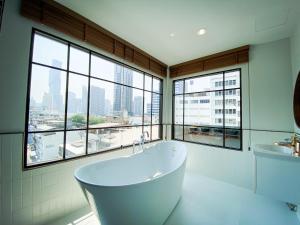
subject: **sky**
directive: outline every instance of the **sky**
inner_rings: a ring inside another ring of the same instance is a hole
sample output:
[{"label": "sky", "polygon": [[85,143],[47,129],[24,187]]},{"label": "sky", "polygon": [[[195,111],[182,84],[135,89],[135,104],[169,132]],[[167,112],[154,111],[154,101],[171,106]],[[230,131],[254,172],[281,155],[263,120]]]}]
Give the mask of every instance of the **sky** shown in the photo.
[{"label": "sky", "polygon": [[[35,34],[34,41],[33,62],[49,65],[51,66],[54,59],[62,62],[61,69],[67,69],[68,46],[64,43],[50,39],[38,34]],[[49,74],[50,68],[37,65],[32,65],[31,88],[31,95],[38,104],[42,102],[44,93],[49,92]],[[91,74],[96,77],[98,77],[112,81],[114,80],[115,64],[109,61],[93,55],[91,57]],[[71,47],[70,50],[70,70],[88,75],[89,69],[89,54],[86,52],[77,48]],[[80,75],[70,73],[69,78],[69,91],[75,93],[77,98],[82,98],[82,86],[88,87],[88,78]],[[100,81],[96,79],[91,79],[91,85],[98,86],[105,89],[106,99],[109,99],[112,103],[114,87],[112,83]],[[143,74],[133,70],[133,87],[143,88]],[[61,95],[65,96],[66,73],[60,70],[61,82]],[[151,90],[152,82],[150,76],[145,76],[145,87],[147,90]],[[159,80],[155,79],[153,84],[155,92],[159,90]],[[133,97],[141,95],[142,92],[136,89],[133,89]],[[150,97],[146,96],[146,103],[149,99],[150,104]]]}]

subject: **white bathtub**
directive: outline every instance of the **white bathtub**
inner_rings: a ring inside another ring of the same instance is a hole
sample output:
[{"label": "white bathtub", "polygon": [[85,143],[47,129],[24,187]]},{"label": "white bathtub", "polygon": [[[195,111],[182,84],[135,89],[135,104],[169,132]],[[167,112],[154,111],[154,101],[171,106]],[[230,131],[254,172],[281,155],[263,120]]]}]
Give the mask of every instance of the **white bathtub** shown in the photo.
[{"label": "white bathtub", "polygon": [[143,153],[139,153],[128,157],[123,157],[105,161],[101,161],[83,166],[75,171],[75,177],[78,181],[92,209],[97,216],[102,225],[162,225],[174,208],[180,198],[186,162],[187,152],[184,144],[179,142],[168,141],[159,143],[151,147],[145,149]]}]

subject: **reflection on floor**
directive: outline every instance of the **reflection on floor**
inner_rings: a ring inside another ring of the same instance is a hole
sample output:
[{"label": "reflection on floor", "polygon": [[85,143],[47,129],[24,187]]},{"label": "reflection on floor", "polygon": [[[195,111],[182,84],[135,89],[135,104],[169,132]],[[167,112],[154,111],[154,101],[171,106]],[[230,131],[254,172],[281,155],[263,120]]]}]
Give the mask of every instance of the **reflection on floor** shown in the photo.
[{"label": "reflection on floor", "polygon": [[[190,173],[186,173],[183,189],[182,198],[175,209],[164,225],[300,225],[295,213],[289,210],[285,203],[269,199],[263,196],[254,194],[252,191],[222,182],[205,177]],[[95,216],[91,212],[89,208],[85,208],[74,213],[54,223],[56,225],[100,225]]]}]

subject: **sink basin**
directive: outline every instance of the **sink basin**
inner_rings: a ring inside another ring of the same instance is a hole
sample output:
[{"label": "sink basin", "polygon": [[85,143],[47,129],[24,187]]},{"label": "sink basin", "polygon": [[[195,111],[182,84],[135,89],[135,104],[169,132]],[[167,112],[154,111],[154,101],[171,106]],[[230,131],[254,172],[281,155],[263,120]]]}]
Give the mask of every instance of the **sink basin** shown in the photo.
[{"label": "sink basin", "polygon": [[273,145],[257,145],[256,148],[261,149],[259,150],[264,151],[272,153],[292,155],[293,153],[293,152],[292,148],[287,147],[283,146]]},{"label": "sink basin", "polygon": [[270,145],[260,144],[254,146],[254,154],[257,156],[261,156],[273,158],[279,158],[289,160],[299,160],[300,162],[300,157],[297,157],[293,155],[293,149],[288,147],[275,145]]}]

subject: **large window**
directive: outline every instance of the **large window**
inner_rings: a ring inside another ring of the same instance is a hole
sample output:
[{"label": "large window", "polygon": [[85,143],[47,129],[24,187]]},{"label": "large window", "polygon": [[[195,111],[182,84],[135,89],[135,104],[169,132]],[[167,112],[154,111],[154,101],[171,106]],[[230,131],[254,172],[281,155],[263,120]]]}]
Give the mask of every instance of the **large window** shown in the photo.
[{"label": "large window", "polygon": [[24,167],[30,167],[54,162],[120,148],[132,145],[134,141],[139,139],[141,133],[148,130],[149,136],[148,141],[161,139],[161,131],[162,80],[153,76],[125,65],[86,49],[37,30],[33,30],[27,105],[26,120],[26,129]]},{"label": "large window", "polygon": [[221,147],[225,148],[242,150],[242,134],[241,103],[241,73],[240,69],[233,70],[215,73],[196,77],[177,80],[173,82],[173,139]]}]

